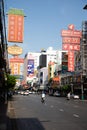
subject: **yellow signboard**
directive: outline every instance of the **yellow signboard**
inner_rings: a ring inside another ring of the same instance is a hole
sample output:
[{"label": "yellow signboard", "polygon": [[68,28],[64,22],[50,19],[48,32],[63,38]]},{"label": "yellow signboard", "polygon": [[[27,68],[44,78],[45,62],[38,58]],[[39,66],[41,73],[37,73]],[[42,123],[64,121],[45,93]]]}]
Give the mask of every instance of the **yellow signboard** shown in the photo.
[{"label": "yellow signboard", "polygon": [[23,53],[23,52],[22,48],[16,45],[12,45],[14,46],[9,46],[8,49],[8,53],[12,55],[19,55]]}]

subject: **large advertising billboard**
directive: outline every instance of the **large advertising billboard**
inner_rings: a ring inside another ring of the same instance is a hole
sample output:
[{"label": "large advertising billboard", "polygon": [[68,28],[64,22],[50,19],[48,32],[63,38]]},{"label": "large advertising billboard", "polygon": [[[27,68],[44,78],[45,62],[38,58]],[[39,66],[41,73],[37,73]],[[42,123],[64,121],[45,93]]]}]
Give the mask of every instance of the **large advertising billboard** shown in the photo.
[{"label": "large advertising billboard", "polygon": [[22,43],[23,41],[23,37],[24,33],[23,35],[24,31],[24,15],[20,12],[22,12],[22,10],[14,9],[11,10],[13,11],[9,11],[8,14],[8,42],[17,42]]},{"label": "large advertising billboard", "polygon": [[28,62],[27,69],[27,73],[28,75],[33,74],[34,74],[34,59],[29,59]]},{"label": "large advertising billboard", "polygon": [[80,41],[82,36],[82,32],[78,30],[75,30],[74,25],[72,24],[68,26],[68,30],[63,30],[61,31],[62,41],[62,49],[65,50],[69,51],[68,54],[68,71],[72,71],[70,72],[74,71],[74,51],[80,51]]}]

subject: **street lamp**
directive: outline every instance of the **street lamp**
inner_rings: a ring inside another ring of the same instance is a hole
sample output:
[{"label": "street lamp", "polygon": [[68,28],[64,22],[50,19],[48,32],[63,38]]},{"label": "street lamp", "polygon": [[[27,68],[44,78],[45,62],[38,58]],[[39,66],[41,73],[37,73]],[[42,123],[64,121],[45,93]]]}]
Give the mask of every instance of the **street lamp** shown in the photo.
[{"label": "street lamp", "polygon": [[81,99],[84,100],[84,95],[83,82],[84,82],[83,79],[83,72],[81,75]]},{"label": "street lamp", "polygon": [[83,9],[87,9],[87,5],[86,4],[83,8]]}]

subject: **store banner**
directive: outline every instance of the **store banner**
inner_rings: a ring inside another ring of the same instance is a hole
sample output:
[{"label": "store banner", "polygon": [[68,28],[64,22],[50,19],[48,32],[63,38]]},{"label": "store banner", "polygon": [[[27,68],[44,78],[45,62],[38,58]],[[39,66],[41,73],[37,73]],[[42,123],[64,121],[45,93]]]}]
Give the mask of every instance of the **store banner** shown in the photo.
[{"label": "store banner", "polygon": [[10,11],[10,13],[8,13],[8,42],[15,42],[22,43],[23,41],[23,37],[24,33],[23,35],[24,31],[24,15],[22,15],[18,12],[16,11],[18,10],[12,10],[13,12]]},{"label": "store banner", "polygon": [[73,72],[74,70],[74,51],[69,51],[68,54],[68,71],[69,71]]}]

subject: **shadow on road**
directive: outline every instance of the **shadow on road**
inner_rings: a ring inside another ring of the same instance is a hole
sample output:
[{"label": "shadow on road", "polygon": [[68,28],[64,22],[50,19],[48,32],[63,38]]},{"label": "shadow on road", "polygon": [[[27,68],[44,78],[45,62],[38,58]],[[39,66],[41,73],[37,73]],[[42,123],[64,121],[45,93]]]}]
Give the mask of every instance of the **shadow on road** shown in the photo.
[{"label": "shadow on road", "polygon": [[9,118],[8,127],[8,129],[6,130],[45,130],[40,121],[36,118],[16,118],[18,119],[13,118]]}]

